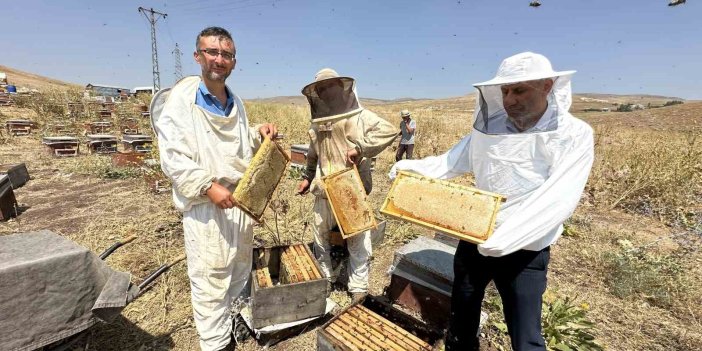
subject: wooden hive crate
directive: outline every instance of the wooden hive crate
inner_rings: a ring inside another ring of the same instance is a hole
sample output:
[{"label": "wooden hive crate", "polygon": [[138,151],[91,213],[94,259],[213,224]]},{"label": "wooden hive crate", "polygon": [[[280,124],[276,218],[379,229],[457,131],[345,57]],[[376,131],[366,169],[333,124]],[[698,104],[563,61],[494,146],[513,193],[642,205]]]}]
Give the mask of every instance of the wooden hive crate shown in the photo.
[{"label": "wooden hive crate", "polygon": [[376,227],[377,225],[373,210],[367,201],[367,197],[357,169],[355,168],[350,168],[322,177],[325,192],[329,201],[331,208],[338,225],[341,235],[344,239],[371,229]]},{"label": "wooden hive crate", "polygon": [[256,248],[253,252],[253,261],[251,277],[251,294],[252,326],[256,329],[276,324],[291,322],[324,314],[326,305],[327,287],[327,281],[323,274],[319,265],[308,246],[303,244],[265,248]]},{"label": "wooden hive crate", "polygon": [[106,154],[117,153],[117,148],[118,140],[115,135],[105,134],[88,134],[87,137],[88,139],[86,143],[90,152],[91,153],[102,154]]},{"label": "wooden hive crate", "polygon": [[47,148],[50,154],[59,157],[65,157],[78,156],[80,150],[79,141],[77,138],[69,136],[59,136],[55,137],[43,137],[42,142]]},{"label": "wooden hive crate", "polygon": [[291,159],[291,163],[296,166],[300,167],[304,167],[306,166],[308,150],[309,146],[308,144],[296,144],[291,146],[290,153]]},{"label": "wooden hive crate", "polygon": [[148,135],[134,134],[125,134],[123,136],[122,143],[125,150],[133,151],[140,153],[147,153],[151,151],[153,143],[152,137]]},{"label": "wooden hive crate", "polygon": [[266,138],[259,149],[256,153],[238,184],[232,196],[232,200],[235,205],[254,219],[259,222],[277,186],[285,173],[289,157],[278,143]]},{"label": "wooden hive crate", "polygon": [[380,212],[389,216],[408,221],[450,235],[459,239],[478,244],[485,242],[493,232],[497,213],[505,197],[497,194],[440,180],[422,176],[412,173],[400,171],[392,185],[388,194],[381,208]]},{"label": "wooden hive crate", "polygon": [[29,135],[32,129],[36,128],[36,124],[32,121],[23,119],[14,119],[6,121],[6,129],[9,136],[20,136]]},{"label": "wooden hive crate", "polygon": [[348,350],[355,351],[379,351],[383,350],[402,351],[422,351],[439,350],[442,337],[442,333],[434,328],[375,298],[369,296],[360,302],[350,306],[322,326],[317,335],[317,350],[324,351]]},{"label": "wooden hive crate", "polygon": [[392,303],[402,306],[420,316],[425,321],[438,328],[445,328],[448,323],[450,312],[452,288],[454,279],[453,264],[456,248],[434,239],[420,235],[416,238],[395,251],[390,284],[385,290],[385,294]]},{"label": "wooden hive crate", "polygon": [[0,175],[5,174],[9,177],[13,190],[22,186],[28,182],[30,178],[25,163],[18,163],[16,164],[8,164],[0,165]]}]

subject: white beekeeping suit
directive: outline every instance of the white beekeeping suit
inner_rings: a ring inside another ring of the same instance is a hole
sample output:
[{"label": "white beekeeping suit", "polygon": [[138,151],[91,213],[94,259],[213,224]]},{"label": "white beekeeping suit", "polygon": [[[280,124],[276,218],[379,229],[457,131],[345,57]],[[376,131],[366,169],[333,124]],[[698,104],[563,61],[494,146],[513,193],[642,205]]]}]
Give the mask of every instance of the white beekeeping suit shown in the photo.
[{"label": "white beekeeping suit", "polygon": [[[360,159],[357,165],[361,179],[368,194],[371,189],[371,158],[376,156],[392,143],[399,132],[394,126],[374,113],[363,108],[357,98],[354,79],[347,77],[339,77],[335,70],[324,69],[317,73],[314,82],[304,87],[302,92],[307,98],[311,108],[311,125],[309,131],[310,141],[305,178],[312,182],[311,191],[316,197],[314,205],[315,221],[313,228],[315,243],[315,252],[324,273],[329,280],[335,280],[331,268],[329,233],[336,223],[319,178],[352,166],[346,159],[347,151],[355,148],[359,153]],[[348,289],[352,293],[366,293],[368,288],[369,268],[369,259],[372,253],[370,230],[346,239],[350,255],[349,264],[350,271]]]},{"label": "white beekeeping suit", "polygon": [[230,309],[232,302],[241,292],[249,277],[252,259],[252,242],[253,232],[252,221],[238,208],[220,209],[200,192],[208,182],[215,181],[232,191],[241,177],[260,142],[256,128],[249,128],[245,110],[239,97],[235,95],[235,104],[229,116],[217,116],[194,104],[200,77],[194,76],[182,79],[170,90],[161,90],[152,101],[152,123],[158,139],[162,170],[173,182],[173,199],[176,207],[183,212],[183,222],[188,269],[191,286],[195,324],[201,339],[199,344],[203,350],[217,350],[229,344],[232,321]]},{"label": "white beekeeping suit", "polygon": [[[557,72],[553,71],[548,60],[537,54],[525,53],[504,60],[495,79],[474,85],[478,91],[474,116],[474,130],[445,154],[418,160],[404,160],[394,164],[389,177],[394,178],[397,170],[406,170],[441,179],[449,179],[470,172],[474,172],[477,188],[504,195],[508,199],[502,206],[497,217],[496,230],[486,242],[478,246],[479,253],[486,256],[504,256],[521,249],[538,251],[556,242],[563,230],[562,224],[574,211],[587,181],[594,157],[593,144],[593,131],[587,124],[568,113],[572,100],[570,78],[575,71]],[[545,113],[534,126],[520,133],[510,121],[503,105],[501,87],[506,84],[539,80],[547,78],[553,79],[554,83],[548,98],[548,106]]]}]

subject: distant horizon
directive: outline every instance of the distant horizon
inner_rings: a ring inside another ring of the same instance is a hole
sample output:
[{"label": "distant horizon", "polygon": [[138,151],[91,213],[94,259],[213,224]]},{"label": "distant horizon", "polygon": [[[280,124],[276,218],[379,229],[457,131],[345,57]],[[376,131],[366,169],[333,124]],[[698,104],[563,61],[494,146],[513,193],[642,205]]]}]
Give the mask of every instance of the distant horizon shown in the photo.
[{"label": "distant horizon", "polygon": [[[88,82],[84,84],[72,82],[57,78],[48,76],[38,72],[30,72],[20,69],[2,64],[0,65],[26,74],[38,76],[50,80],[59,81],[63,83],[84,87],[89,84],[102,86],[121,87],[131,89],[149,87],[149,85],[133,86],[135,87],[126,86],[122,86],[111,84],[102,84],[105,82]],[[585,95],[589,94],[594,95],[636,96],[642,96],[656,98],[680,99],[686,101],[702,101],[702,98],[698,99],[689,99],[676,96],[670,96],[652,93],[622,93],[600,92],[573,92],[574,95]],[[458,98],[467,96],[475,93],[475,91],[460,95],[456,95],[439,97],[420,97],[404,96],[392,98],[381,98],[364,96],[359,94],[361,99],[368,99],[384,101],[411,100],[434,100]],[[304,97],[301,93],[300,95],[281,95],[258,97],[252,97],[240,96],[245,100],[259,100],[279,98]],[[11,76],[8,76],[8,80],[11,80]],[[164,86],[165,89],[171,86]]]}]

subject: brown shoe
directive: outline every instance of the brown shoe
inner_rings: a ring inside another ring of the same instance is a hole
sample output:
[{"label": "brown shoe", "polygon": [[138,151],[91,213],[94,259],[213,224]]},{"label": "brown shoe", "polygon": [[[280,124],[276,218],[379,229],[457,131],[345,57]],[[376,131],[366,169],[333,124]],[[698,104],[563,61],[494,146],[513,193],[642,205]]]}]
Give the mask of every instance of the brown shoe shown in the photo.
[{"label": "brown shoe", "polygon": [[367,292],[352,292],[348,294],[350,295],[352,304],[359,302],[365,298],[368,295]]}]

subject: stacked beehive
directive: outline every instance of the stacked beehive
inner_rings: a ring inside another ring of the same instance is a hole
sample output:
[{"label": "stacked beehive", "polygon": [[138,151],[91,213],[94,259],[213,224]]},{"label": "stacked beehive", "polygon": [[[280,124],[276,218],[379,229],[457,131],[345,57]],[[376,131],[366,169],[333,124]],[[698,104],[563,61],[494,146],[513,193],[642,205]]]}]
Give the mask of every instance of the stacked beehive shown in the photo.
[{"label": "stacked beehive", "polygon": [[342,345],[351,350],[384,350],[403,351],[415,350],[419,351],[432,350],[432,346],[406,330],[401,328],[378,314],[362,305],[358,304],[350,307],[324,328],[325,332],[331,335],[335,339],[335,344]]}]

